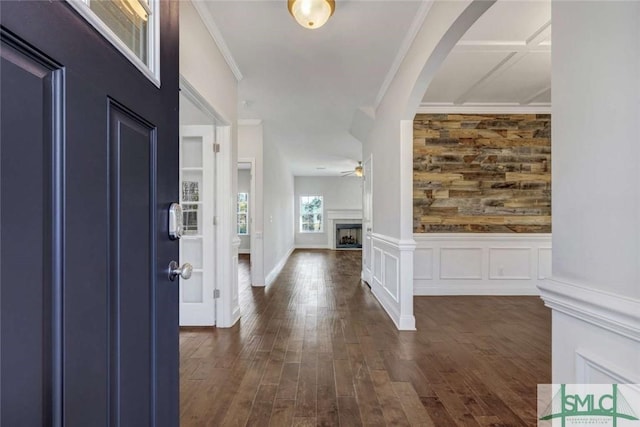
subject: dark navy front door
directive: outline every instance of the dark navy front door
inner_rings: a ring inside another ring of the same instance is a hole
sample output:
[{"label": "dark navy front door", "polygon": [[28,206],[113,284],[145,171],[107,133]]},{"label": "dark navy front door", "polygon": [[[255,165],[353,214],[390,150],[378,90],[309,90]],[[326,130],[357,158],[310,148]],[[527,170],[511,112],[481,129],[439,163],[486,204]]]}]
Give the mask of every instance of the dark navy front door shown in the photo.
[{"label": "dark navy front door", "polygon": [[160,2],[160,89],[149,80],[64,1],[1,1],[0,212],[0,426],[178,426],[178,286],[167,278],[167,264],[178,257],[178,244],[167,235],[167,208],[178,196],[178,2]]}]

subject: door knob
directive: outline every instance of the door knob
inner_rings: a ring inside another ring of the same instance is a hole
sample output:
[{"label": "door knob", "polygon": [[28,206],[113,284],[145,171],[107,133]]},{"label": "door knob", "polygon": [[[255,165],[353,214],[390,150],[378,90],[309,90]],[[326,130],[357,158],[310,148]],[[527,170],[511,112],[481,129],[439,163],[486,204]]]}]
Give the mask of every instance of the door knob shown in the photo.
[{"label": "door knob", "polygon": [[171,261],[169,265],[169,271],[168,275],[170,280],[174,281],[178,275],[183,279],[187,280],[191,277],[193,268],[190,263],[185,263],[181,266],[175,261]]}]

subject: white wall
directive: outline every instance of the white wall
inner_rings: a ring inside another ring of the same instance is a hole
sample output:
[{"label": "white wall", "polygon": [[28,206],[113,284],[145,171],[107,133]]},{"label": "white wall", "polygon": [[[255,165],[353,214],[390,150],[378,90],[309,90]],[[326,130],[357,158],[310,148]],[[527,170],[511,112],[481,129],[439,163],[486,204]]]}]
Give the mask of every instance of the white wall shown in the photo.
[{"label": "white wall", "polygon": [[216,211],[218,217],[216,263],[218,271],[216,283],[221,295],[216,305],[216,322],[218,327],[231,327],[239,318],[239,312],[237,281],[237,247],[235,242],[235,210],[237,147],[236,127],[238,98],[237,93],[237,81],[202,20],[190,1],[180,1],[180,73],[189,83],[213,108],[221,120],[227,126],[218,128],[217,142],[222,142],[221,151],[217,159],[217,202]]},{"label": "white wall", "polygon": [[267,286],[273,281],[284,265],[294,248],[294,181],[293,176],[286,161],[283,157],[279,147],[274,141],[264,140],[264,249],[264,271],[267,272],[265,279]]},{"label": "white wall", "polygon": [[250,231],[251,261],[251,278],[253,286],[265,286],[264,251],[264,173],[263,144],[263,124],[259,121],[253,120],[251,121],[240,121],[238,129],[238,158],[244,160],[252,160],[253,164],[253,168],[252,172],[254,179],[255,192],[253,195],[253,220]]},{"label": "white wall", "polygon": [[[238,187],[237,189],[238,193],[247,193],[251,197],[251,190],[250,186],[251,182],[251,171],[246,169],[238,169]],[[251,245],[251,240],[250,235],[253,231],[251,222],[252,218],[249,212],[247,217],[249,225],[249,235],[239,235],[241,241],[239,249],[239,253],[250,253]],[[251,204],[251,200],[249,203]]]},{"label": "white wall", "polygon": [[552,2],[553,33],[552,38],[552,109],[554,124],[552,132],[553,166],[552,202],[553,206],[553,277],[540,286],[544,300],[553,310],[553,379],[554,383],[609,382],[640,382],[640,82],[640,2],[559,2]]},{"label": "white wall", "polygon": [[[344,209],[349,210],[362,210],[362,179],[358,177],[309,177],[297,176],[295,179],[295,200],[294,204],[295,220],[295,241],[296,247],[303,248],[329,248],[329,233],[334,230],[328,230],[327,211],[332,210]],[[324,231],[321,233],[300,233],[300,196],[315,195],[323,196],[324,224]]]}]

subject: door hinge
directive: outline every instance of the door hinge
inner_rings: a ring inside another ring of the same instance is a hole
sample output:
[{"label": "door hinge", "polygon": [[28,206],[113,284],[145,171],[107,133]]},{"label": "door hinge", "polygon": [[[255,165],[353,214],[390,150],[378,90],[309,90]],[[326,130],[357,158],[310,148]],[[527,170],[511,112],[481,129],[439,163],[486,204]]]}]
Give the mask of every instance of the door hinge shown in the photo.
[{"label": "door hinge", "polygon": [[216,299],[220,298],[220,291],[219,289],[215,289],[213,292],[213,298]]},{"label": "door hinge", "polygon": [[220,144],[218,143],[214,143],[213,145],[213,149],[214,153],[219,153],[220,151]]},{"label": "door hinge", "polygon": [[213,219],[213,224],[214,226],[218,224],[217,216],[214,216]]}]

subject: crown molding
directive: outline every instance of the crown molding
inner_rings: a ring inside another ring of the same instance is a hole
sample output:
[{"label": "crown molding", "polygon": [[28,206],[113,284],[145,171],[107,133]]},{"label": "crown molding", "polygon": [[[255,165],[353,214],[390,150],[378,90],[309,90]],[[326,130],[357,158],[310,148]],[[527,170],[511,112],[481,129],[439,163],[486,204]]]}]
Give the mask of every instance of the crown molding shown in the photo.
[{"label": "crown molding", "polygon": [[243,76],[228,47],[206,4],[206,2],[196,0],[191,2],[198,13],[219,50],[235,77],[237,81],[243,80]]},{"label": "crown molding", "polygon": [[466,103],[462,104],[446,103],[422,103],[415,114],[551,114],[551,103],[534,103],[525,105],[517,103]]},{"label": "crown molding", "polygon": [[418,33],[422,27],[428,13],[434,2],[431,0],[423,0],[398,50],[398,52],[380,88],[373,105],[374,110],[376,110],[380,104],[406,56]]}]

